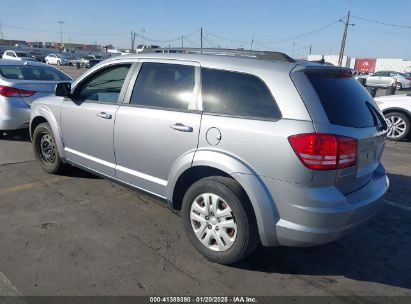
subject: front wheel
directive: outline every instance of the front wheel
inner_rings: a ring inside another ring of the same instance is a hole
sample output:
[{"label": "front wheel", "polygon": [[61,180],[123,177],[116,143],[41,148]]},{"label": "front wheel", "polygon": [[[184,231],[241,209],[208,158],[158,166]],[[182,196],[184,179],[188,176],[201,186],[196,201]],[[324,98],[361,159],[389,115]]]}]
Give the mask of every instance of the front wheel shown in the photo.
[{"label": "front wheel", "polygon": [[59,61],[57,61],[57,65],[60,66],[61,64],[61,62]]},{"label": "front wheel", "polygon": [[399,82],[397,82],[396,86],[396,90],[399,90],[397,91],[402,90],[402,84]]},{"label": "front wheel", "polygon": [[385,119],[387,123],[388,129],[387,135],[388,139],[396,141],[402,140],[408,137],[408,136],[410,132],[411,125],[410,124],[410,120],[406,114],[399,112],[391,112],[385,115]]},{"label": "front wheel", "polygon": [[186,193],[183,200],[182,211],[182,215],[183,225],[188,237],[195,248],[205,257],[210,261],[222,264],[233,264],[243,259],[252,253],[258,244],[259,240],[256,221],[252,207],[245,192],[242,188],[235,180],[225,177],[208,177],[198,181],[191,186]]},{"label": "front wheel", "polygon": [[64,166],[59,154],[54,136],[50,126],[48,123],[40,123],[35,129],[33,135],[33,148],[36,159],[40,162],[41,167],[48,173],[55,174],[59,173],[63,170]]},{"label": "front wheel", "polygon": [[44,63],[49,64],[49,61],[47,60],[44,61],[46,62]]}]

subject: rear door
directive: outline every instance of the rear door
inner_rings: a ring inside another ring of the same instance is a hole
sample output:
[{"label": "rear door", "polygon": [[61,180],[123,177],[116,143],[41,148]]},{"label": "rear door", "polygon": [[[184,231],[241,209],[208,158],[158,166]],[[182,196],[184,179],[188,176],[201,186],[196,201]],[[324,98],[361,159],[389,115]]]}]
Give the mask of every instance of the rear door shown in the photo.
[{"label": "rear door", "polygon": [[114,141],[116,157],[116,177],[125,182],[156,194],[165,198],[168,177],[173,164],[186,154],[194,151],[197,147],[199,129],[201,118],[201,113],[197,106],[197,99],[199,88],[199,65],[194,62],[159,61],[140,60],[138,74],[135,79],[131,81],[125,104],[121,105],[117,113],[114,134]]},{"label": "rear door", "polygon": [[357,139],[357,157],[355,166],[329,172],[325,171],[316,171],[315,176],[328,178],[322,182],[333,184],[346,194],[354,191],[368,183],[379,165],[385,142],[386,127],[383,117],[373,99],[362,85],[352,77],[348,77],[347,73],[340,69],[319,67],[296,71],[291,75],[301,93],[313,120],[317,133],[328,133],[345,136]]}]

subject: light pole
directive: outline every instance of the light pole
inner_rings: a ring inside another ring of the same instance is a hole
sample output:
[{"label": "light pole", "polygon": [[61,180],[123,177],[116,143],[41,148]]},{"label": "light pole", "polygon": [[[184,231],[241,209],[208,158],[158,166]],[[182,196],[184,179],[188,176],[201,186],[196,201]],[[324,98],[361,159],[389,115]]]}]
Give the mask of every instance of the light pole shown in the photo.
[{"label": "light pole", "polygon": [[60,52],[62,51],[63,39],[63,27],[64,21],[60,20],[56,23],[58,23],[60,27]]}]

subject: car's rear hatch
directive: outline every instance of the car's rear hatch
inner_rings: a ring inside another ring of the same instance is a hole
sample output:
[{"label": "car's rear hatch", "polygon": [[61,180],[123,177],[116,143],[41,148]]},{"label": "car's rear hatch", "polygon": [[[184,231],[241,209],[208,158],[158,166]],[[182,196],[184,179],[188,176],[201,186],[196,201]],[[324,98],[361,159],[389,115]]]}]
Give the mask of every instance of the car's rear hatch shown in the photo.
[{"label": "car's rear hatch", "polygon": [[317,133],[333,134],[348,137],[357,140],[357,152],[355,165],[346,168],[330,170],[316,170],[313,182],[319,186],[335,185],[343,194],[348,194],[366,185],[371,179],[380,162],[385,142],[386,125],[383,117],[373,99],[360,83],[352,77],[346,69],[316,65],[314,66],[297,66],[291,74],[292,78],[304,101],[313,121],[314,127]]}]

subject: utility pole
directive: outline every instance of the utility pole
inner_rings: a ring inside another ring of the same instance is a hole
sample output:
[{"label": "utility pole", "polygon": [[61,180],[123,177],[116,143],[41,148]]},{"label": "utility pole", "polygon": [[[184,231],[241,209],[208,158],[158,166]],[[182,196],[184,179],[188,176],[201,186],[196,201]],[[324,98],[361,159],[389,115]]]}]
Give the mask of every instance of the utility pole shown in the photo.
[{"label": "utility pole", "polygon": [[202,55],[203,43],[203,29],[201,26],[200,33],[200,49],[201,49],[200,51]]},{"label": "utility pole", "polygon": [[311,56],[312,52],[312,45],[310,45],[309,49],[309,53]]},{"label": "utility pole", "polygon": [[145,29],[141,29],[143,40],[143,46],[145,43],[145,34],[146,30]]},{"label": "utility pole", "polygon": [[250,50],[254,49],[253,48],[254,38],[252,38],[251,42],[251,46]]},{"label": "utility pole", "polygon": [[349,25],[354,26],[354,24],[350,24],[349,22],[350,18],[350,11],[348,11],[347,18],[345,22],[341,20],[340,21],[340,22],[344,22],[344,29],[343,36],[340,49],[338,64],[341,68],[344,55],[345,48],[347,35],[348,33],[348,27]]},{"label": "utility pole", "polygon": [[131,53],[134,53],[135,35],[135,34],[132,30],[131,32]]},{"label": "utility pole", "polygon": [[181,39],[181,48],[184,48],[184,36],[182,36]]},{"label": "utility pole", "polygon": [[295,42],[293,43],[292,56],[290,57],[294,58],[295,46]]},{"label": "utility pole", "polygon": [[2,25],[0,22],[0,30],[1,38],[3,41],[4,38],[2,29]]},{"label": "utility pole", "polygon": [[62,51],[63,41],[63,27],[64,21],[60,20],[56,23],[58,23],[60,27],[60,52]]}]

